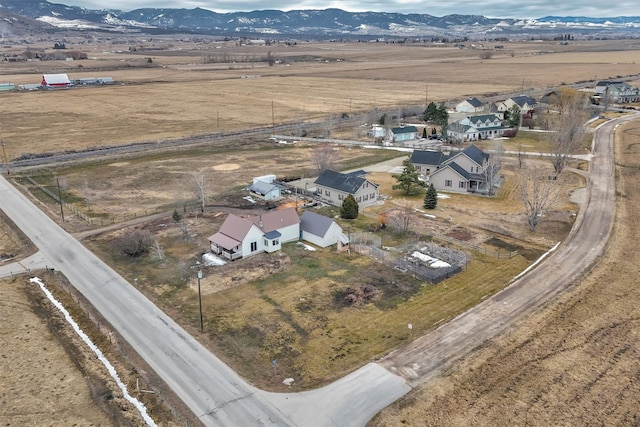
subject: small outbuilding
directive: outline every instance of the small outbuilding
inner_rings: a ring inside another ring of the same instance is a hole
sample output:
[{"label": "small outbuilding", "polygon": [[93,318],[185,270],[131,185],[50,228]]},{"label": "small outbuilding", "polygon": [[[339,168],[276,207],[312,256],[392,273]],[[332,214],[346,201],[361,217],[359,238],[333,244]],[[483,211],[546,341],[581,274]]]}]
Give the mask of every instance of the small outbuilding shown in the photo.
[{"label": "small outbuilding", "polygon": [[322,248],[337,244],[339,250],[344,245],[348,244],[348,238],[345,236],[341,227],[337,222],[330,218],[316,213],[312,211],[306,210],[301,217],[300,227],[302,239]]},{"label": "small outbuilding", "polygon": [[41,86],[48,88],[67,88],[72,84],[67,75],[68,74],[43,74],[41,82]]}]

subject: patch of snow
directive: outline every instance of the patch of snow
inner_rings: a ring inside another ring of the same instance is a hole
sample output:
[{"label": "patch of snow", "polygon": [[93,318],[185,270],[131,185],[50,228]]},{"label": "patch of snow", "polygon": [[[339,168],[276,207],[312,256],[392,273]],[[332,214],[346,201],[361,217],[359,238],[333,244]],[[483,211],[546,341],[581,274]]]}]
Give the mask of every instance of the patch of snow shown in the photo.
[{"label": "patch of snow", "polygon": [[255,204],[257,202],[250,196],[245,196],[242,198],[250,202],[251,203]]},{"label": "patch of snow", "polygon": [[447,263],[436,258],[430,256],[418,251],[414,251],[411,255],[411,257],[416,258],[422,261],[427,264],[432,268],[438,268],[451,267],[451,265]]},{"label": "patch of snow", "polygon": [[439,199],[447,199],[451,197],[447,194],[438,194],[437,197]]},{"label": "patch of snow", "polygon": [[203,264],[206,266],[218,266],[225,265],[226,261],[211,253],[206,253],[202,255],[203,260]]},{"label": "patch of snow", "polygon": [[289,386],[293,385],[294,381],[295,381],[294,378],[285,378],[282,383],[285,385]]},{"label": "patch of snow", "polygon": [[135,406],[139,411],[147,426],[156,426],[155,422],[148,414],[145,405],[137,399],[129,394],[127,387],[120,379],[114,367],[104,355],[101,350],[97,347],[80,327],[63,305],[59,302],[47,288],[40,278],[34,276],[29,282],[38,284],[43,292],[51,302],[63,315],[65,319],[72,327],[76,333],[88,346],[107,369],[109,373],[116,382],[123,394],[125,399]]},{"label": "patch of snow", "polygon": [[313,247],[302,242],[298,242],[297,245],[302,246],[304,250],[311,251],[315,251],[317,250]]}]

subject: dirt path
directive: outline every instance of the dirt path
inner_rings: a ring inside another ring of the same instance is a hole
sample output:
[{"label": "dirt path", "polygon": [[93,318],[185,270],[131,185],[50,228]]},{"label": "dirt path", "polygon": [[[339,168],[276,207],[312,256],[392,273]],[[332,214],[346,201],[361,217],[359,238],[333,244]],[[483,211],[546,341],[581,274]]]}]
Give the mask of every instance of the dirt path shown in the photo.
[{"label": "dirt path", "polygon": [[377,419],[376,425],[397,425],[402,422],[413,425],[636,425],[640,419],[640,408],[637,402],[640,391],[640,312],[637,305],[640,295],[636,278],[640,270],[636,243],[640,237],[640,230],[634,226],[634,216],[640,206],[640,152],[637,148],[640,138],[640,122],[634,122],[622,131],[623,140],[617,142],[618,186],[620,192],[614,232],[607,251],[587,278],[577,282],[571,292],[524,321],[506,335],[456,368],[452,376],[439,378],[430,382],[403,401],[388,410]]}]

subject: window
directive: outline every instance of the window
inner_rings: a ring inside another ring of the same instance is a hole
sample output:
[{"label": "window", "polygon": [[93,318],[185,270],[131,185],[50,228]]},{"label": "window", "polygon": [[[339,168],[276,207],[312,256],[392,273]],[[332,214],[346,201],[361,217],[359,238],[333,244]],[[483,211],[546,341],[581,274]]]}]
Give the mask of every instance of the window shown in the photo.
[{"label": "window", "polygon": [[450,180],[445,180],[445,187],[452,187],[452,181]]},{"label": "window", "polygon": [[325,190],[325,194],[326,196],[330,196],[330,191],[329,190]]},{"label": "window", "polygon": [[459,184],[459,188],[466,188],[466,182],[464,181],[460,181]]},{"label": "window", "polygon": [[251,252],[253,252],[257,250],[257,242],[251,242],[250,247]]},{"label": "window", "polygon": [[277,246],[279,243],[279,239],[274,239],[272,243],[272,246]]},{"label": "window", "polygon": [[372,193],[370,196],[371,199],[375,199],[375,193]]},{"label": "window", "polygon": [[339,194],[338,197],[339,200],[343,200],[344,199],[344,195],[343,194]]}]

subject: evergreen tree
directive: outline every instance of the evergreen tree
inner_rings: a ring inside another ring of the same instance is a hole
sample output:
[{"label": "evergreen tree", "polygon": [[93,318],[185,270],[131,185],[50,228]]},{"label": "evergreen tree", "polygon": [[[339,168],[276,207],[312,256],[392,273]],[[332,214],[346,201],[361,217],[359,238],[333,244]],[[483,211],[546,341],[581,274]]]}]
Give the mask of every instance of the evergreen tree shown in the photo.
[{"label": "evergreen tree", "polygon": [[434,102],[430,102],[427,107],[423,113],[423,120],[426,122],[434,122],[436,121],[437,113],[438,108]]},{"label": "evergreen tree", "polygon": [[512,128],[518,129],[520,125],[521,112],[520,108],[516,105],[514,105],[509,109],[508,114],[506,120],[507,121],[507,125]]},{"label": "evergreen tree", "polygon": [[349,194],[344,200],[341,207],[340,212],[341,217],[345,219],[354,219],[358,217],[359,211],[358,213],[359,208],[357,203],[353,195]]},{"label": "evergreen tree", "polygon": [[437,192],[433,184],[429,184],[424,200],[424,205],[423,203],[424,208],[429,209],[435,209],[437,206]]},{"label": "evergreen tree", "polygon": [[427,132],[426,128],[427,127],[423,128],[422,138],[425,139],[427,138]]},{"label": "evergreen tree", "polygon": [[394,176],[398,182],[398,184],[392,186],[393,190],[399,189],[403,190],[407,196],[415,195],[420,193],[421,189],[425,187],[425,183],[419,179],[419,174],[411,162],[410,158],[406,158],[403,162],[404,169],[402,174]]}]

